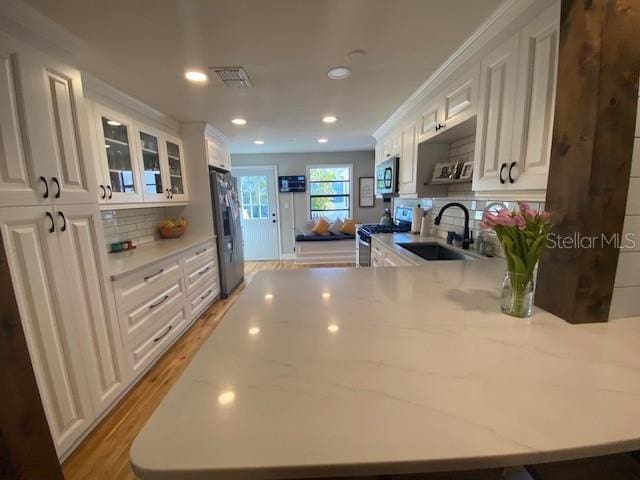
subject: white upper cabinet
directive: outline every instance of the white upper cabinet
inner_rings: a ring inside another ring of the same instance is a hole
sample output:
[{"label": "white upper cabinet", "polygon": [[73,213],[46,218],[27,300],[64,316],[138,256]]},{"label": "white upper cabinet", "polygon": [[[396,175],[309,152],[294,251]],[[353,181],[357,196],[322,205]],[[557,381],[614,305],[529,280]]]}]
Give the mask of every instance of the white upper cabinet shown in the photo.
[{"label": "white upper cabinet", "polygon": [[442,94],[443,99],[442,112],[442,122],[438,131],[451,128],[467,120],[476,114],[477,110],[477,103],[479,76],[479,67],[475,67],[452,82],[448,83]]},{"label": "white upper cabinet", "polygon": [[161,152],[162,141],[159,133],[152,129],[144,126],[138,126],[138,162],[141,168],[143,196],[145,202],[159,202],[168,201],[170,197],[168,181],[163,162],[161,158],[165,156]]},{"label": "white upper cabinet", "polygon": [[126,116],[94,102],[93,109],[94,142],[98,160],[97,169],[98,196],[100,203],[114,203],[123,204],[188,202],[188,189],[184,153],[181,140],[174,136],[137,122]]},{"label": "white upper cabinet", "polygon": [[188,199],[187,190],[187,185],[185,179],[184,152],[181,140],[175,138],[164,137],[164,148],[166,153],[167,163],[166,163],[169,193],[170,195],[169,199],[175,201],[184,201]]},{"label": "white upper cabinet", "polygon": [[142,190],[138,168],[138,163],[135,159],[134,137],[135,133],[132,123],[125,117],[99,104],[94,104],[93,108],[97,155],[98,161],[96,167],[98,182],[98,198],[101,203],[134,203],[142,201]]},{"label": "white upper cabinet", "polygon": [[2,33],[0,39],[0,125],[0,197],[2,206],[25,205],[90,203],[95,201],[96,189],[92,162],[88,161],[91,153],[80,74],[77,70],[41,53]]},{"label": "white upper cabinet", "polygon": [[518,46],[519,36],[516,34],[499,46],[482,60],[480,67],[480,80],[474,172],[473,179],[473,190],[477,191],[490,190],[500,190],[507,182],[508,169],[511,162],[511,147],[516,89],[518,57]]},{"label": "white upper cabinet", "polygon": [[399,194],[411,194],[416,192],[416,172],[417,150],[417,126],[415,122],[402,129],[401,136],[401,141],[398,177],[399,185],[398,184]]},{"label": "white upper cabinet", "polygon": [[510,184],[509,188],[528,189],[546,189],[548,177],[553,125],[557,73],[559,22],[559,5],[555,5],[543,13],[523,29],[520,34],[520,49],[512,150],[513,161],[509,167],[508,179]]},{"label": "white upper cabinet", "polygon": [[437,98],[430,103],[424,108],[424,112],[421,116],[420,123],[419,142],[427,140],[437,134],[439,130],[439,125],[441,125],[443,114],[443,104],[440,98]]},{"label": "white upper cabinet", "polygon": [[207,157],[208,165],[225,170],[231,170],[231,164],[230,155],[227,147],[211,139],[206,139]]}]

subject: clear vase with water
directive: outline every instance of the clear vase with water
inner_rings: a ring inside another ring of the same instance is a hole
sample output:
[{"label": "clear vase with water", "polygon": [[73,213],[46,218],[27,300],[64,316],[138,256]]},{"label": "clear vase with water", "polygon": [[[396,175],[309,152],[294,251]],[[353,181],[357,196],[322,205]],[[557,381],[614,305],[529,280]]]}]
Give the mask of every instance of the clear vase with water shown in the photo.
[{"label": "clear vase with water", "polygon": [[526,318],[531,316],[533,307],[534,281],[534,275],[520,274],[506,270],[505,277],[503,282],[501,300],[502,298],[501,308],[502,312],[515,317]]}]

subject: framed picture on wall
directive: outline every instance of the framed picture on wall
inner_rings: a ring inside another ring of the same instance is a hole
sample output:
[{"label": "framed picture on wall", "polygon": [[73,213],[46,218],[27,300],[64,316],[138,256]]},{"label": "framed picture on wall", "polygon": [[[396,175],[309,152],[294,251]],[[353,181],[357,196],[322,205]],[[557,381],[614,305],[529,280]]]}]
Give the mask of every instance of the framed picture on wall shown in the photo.
[{"label": "framed picture on wall", "polygon": [[472,178],[473,172],[473,167],[474,163],[473,161],[469,161],[464,163],[463,163],[461,171],[459,178],[459,180],[468,180]]},{"label": "framed picture on wall", "polygon": [[374,177],[359,177],[359,207],[362,208],[374,207],[375,202],[374,181]]}]

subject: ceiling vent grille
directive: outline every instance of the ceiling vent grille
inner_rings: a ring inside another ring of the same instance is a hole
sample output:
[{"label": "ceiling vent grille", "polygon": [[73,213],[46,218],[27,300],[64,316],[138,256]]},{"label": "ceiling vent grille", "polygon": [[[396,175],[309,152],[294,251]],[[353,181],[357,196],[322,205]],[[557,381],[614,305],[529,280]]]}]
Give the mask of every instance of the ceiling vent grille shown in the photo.
[{"label": "ceiling vent grille", "polygon": [[223,84],[228,87],[241,88],[247,88],[252,87],[252,83],[246,71],[243,67],[209,67],[215,73]]}]

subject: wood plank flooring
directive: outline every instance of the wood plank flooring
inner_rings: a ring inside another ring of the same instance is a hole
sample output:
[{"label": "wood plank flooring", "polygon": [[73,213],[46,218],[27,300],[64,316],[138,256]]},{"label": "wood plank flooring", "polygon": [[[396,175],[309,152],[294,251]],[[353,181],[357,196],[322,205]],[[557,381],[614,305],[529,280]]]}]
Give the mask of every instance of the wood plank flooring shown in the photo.
[{"label": "wood plank flooring", "polygon": [[[194,324],[145,375],[69,457],[62,466],[66,480],[133,480],[137,479],[130,466],[128,453],[132,442],[161,401],[174,384],[199,349],[219,323],[226,312],[242,292],[243,285],[227,299],[218,301],[207,310]],[[313,266],[300,266],[291,261],[271,261],[267,262],[245,262],[245,284],[249,282],[257,272],[262,271],[313,268]],[[332,265],[344,267],[352,265]]]}]

